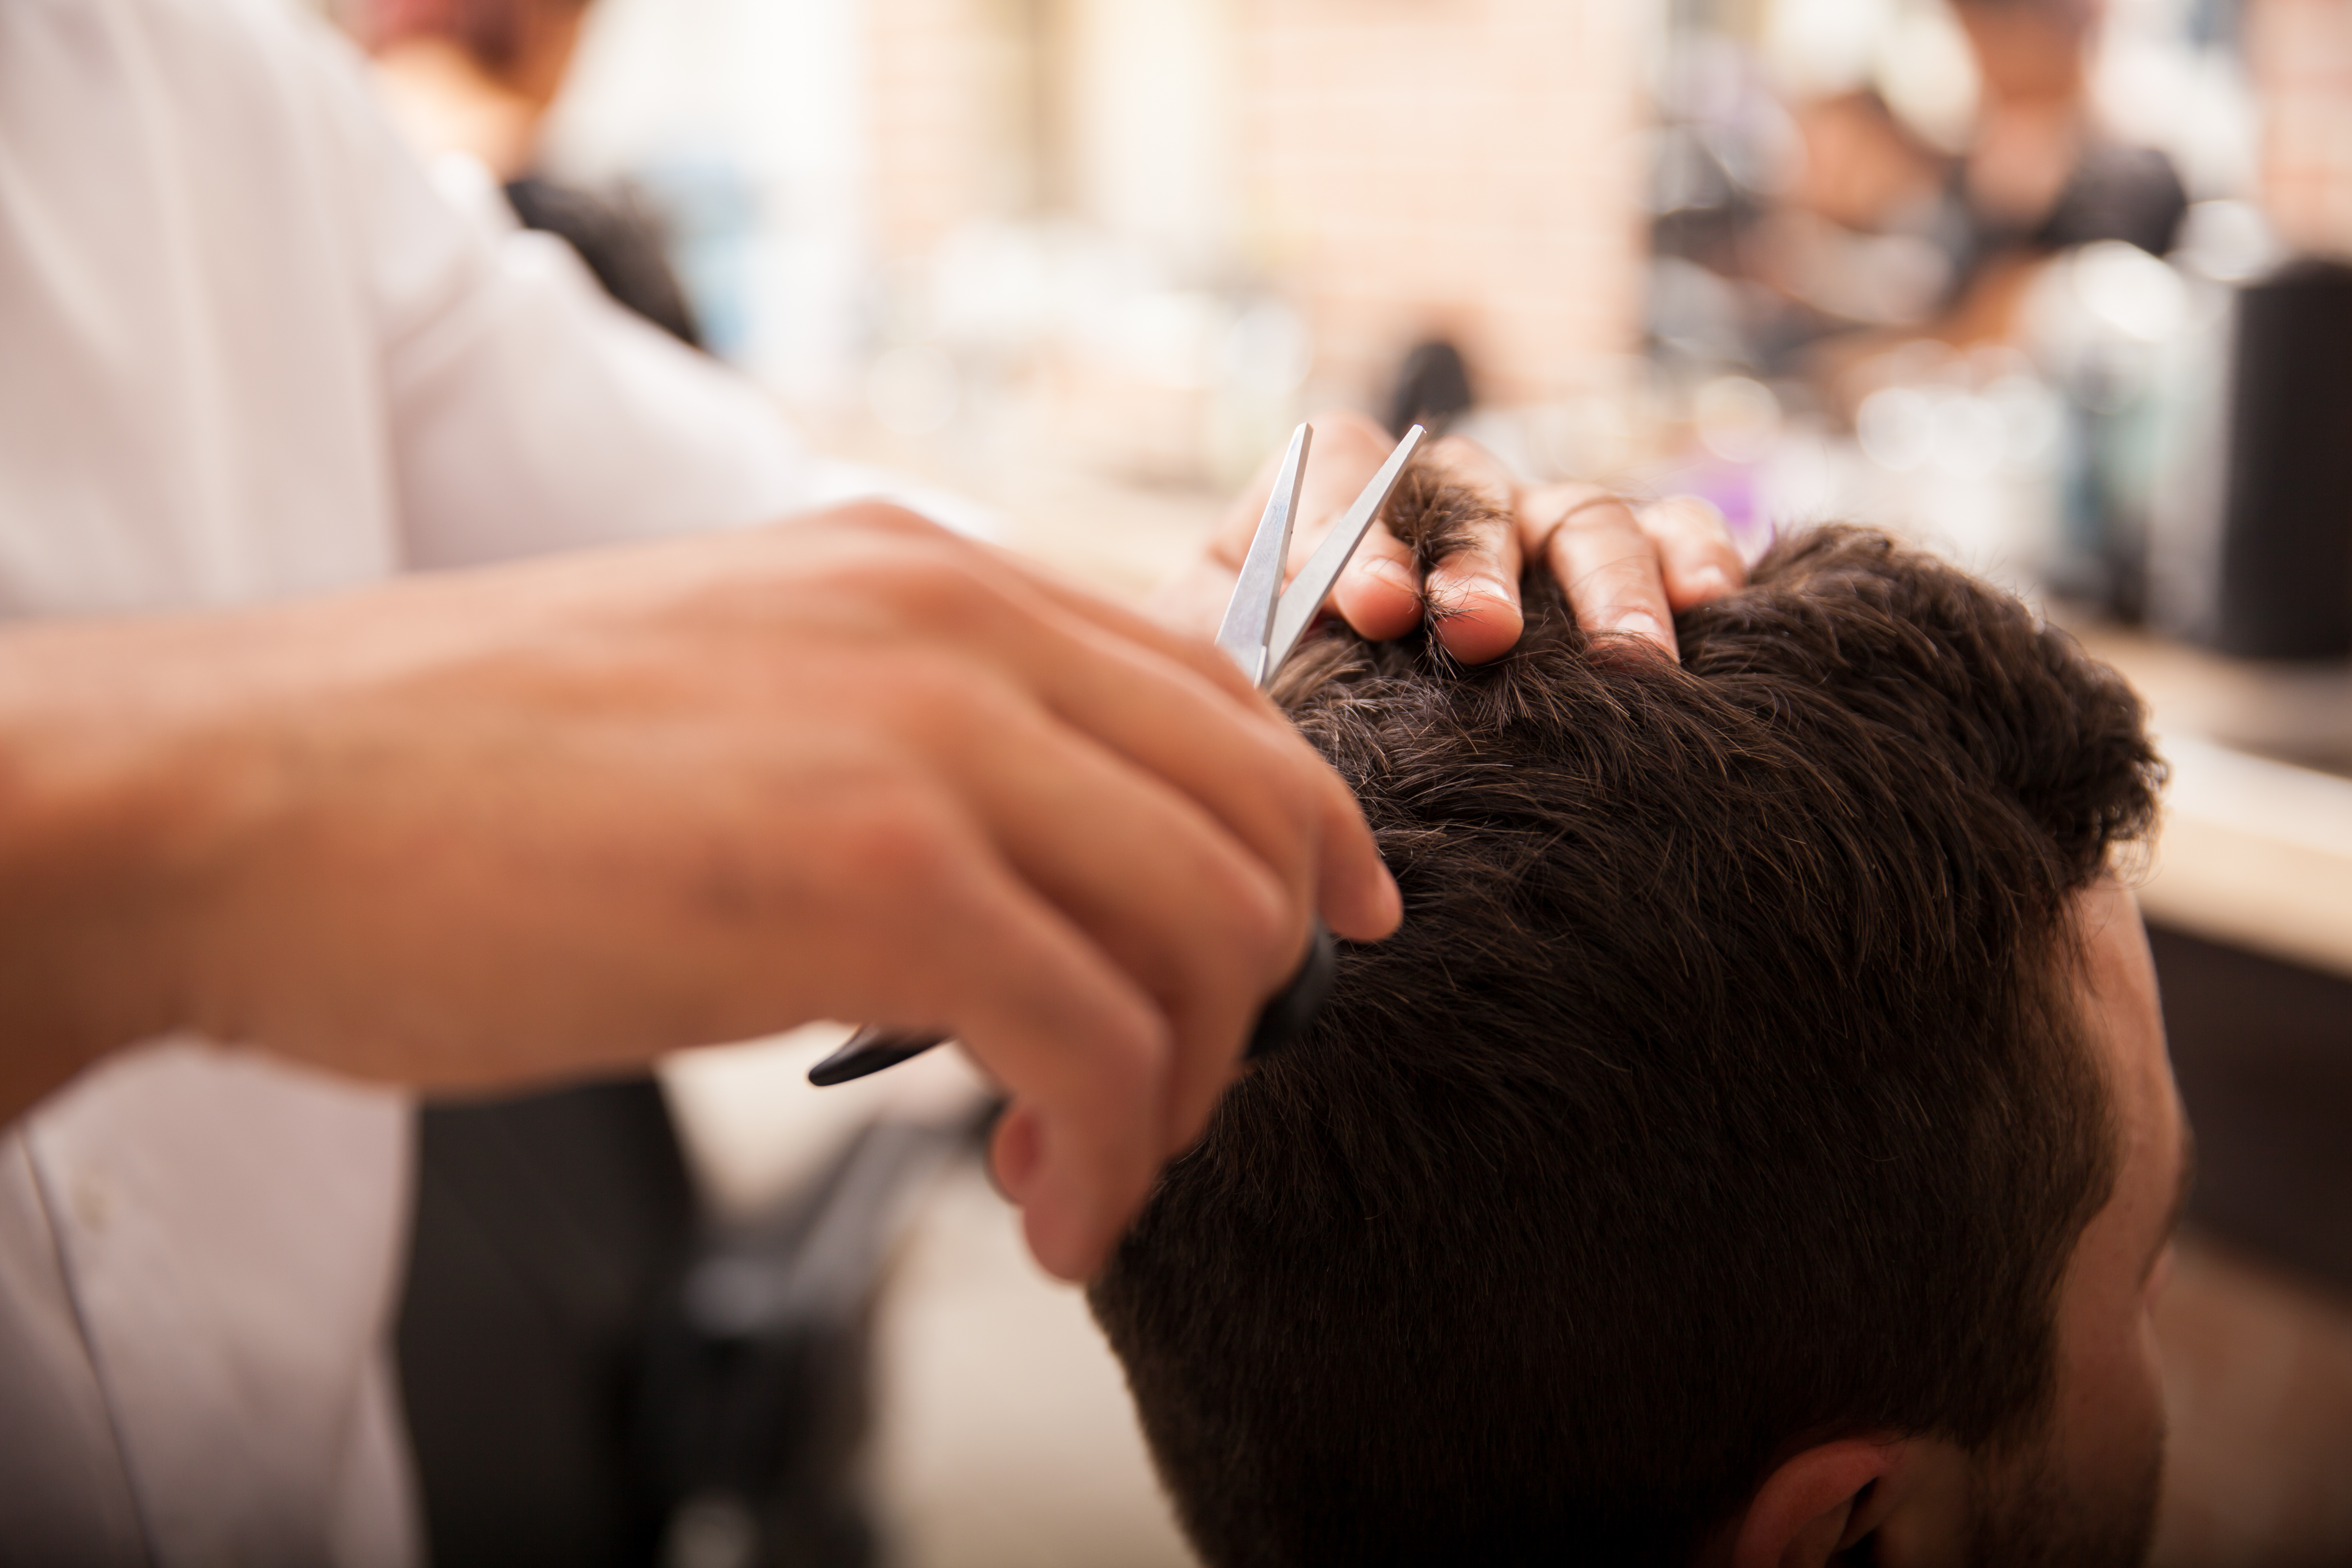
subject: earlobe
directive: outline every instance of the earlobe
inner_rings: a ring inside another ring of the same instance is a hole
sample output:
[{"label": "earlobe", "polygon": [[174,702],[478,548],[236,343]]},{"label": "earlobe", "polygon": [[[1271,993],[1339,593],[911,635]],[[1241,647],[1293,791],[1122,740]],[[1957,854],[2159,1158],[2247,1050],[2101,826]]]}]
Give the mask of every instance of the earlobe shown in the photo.
[{"label": "earlobe", "polygon": [[1750,1500],[1739,1520],[1730,1557],[1730,1568],[1820,1568],[1875,1529],[1891,1505],[1890,1489],[1880,1485],[1898,1468],[1906,1446],[1904,1439],[1843,1439],[1805,1449],[1777,1467]]}]

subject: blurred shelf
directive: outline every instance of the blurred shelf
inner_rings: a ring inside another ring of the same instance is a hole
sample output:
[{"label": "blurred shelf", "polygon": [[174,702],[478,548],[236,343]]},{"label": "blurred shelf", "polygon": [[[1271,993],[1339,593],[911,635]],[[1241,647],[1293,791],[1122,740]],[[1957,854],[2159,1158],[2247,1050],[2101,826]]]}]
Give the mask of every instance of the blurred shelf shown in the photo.
[{"label": "blurred shelf", "polygon": [[2203,937],[2342,975],[2352,975],[2352,778],[2325,769],[2352,770],[2352,664],[2277,665],[2234,659],[2109,626],[2069,625],[2088,651],[2119,668],[2149,703],[2153,729],[2172,771],[2160,834],[2140,899],[2150,919]]},{"label": "blurred shelf", "polygon": [[2302,663],[2239,659],[2133,630],[2070,619],[2061,613],[2058,617],[2091,653],[2121,669],[2149,703],[2160,731],[2198,736],[2237,750],[2332,772],[2352,773],[2352,659]]}]

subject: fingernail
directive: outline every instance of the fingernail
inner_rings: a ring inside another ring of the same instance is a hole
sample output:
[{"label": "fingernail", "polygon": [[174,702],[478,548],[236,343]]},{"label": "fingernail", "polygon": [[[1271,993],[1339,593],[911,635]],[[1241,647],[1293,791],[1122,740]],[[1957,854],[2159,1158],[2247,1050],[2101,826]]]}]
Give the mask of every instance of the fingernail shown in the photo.
[{"label": "fingernail", "polygon": [[1621,616],[1615,624],[1614,630],[1645,637],[1664,647],[1670,646],[1668,630],[1655,616],[1646,612],[1632,612]]},{"label": "fingernail", "polygon": [[1377,875],[1362,908],[1349,912],[1360,923],[1365,936],[1358,937],[1349,932],[1340,932],[1353,940],[1377,939],[1393,931],[1402,915],[1402,896],[1393,876],[1384,863],[1377,863]]},{"label": "fingernail", "polygon": [[1469,596],[1483,596],[1508,605],[1516,602],[1516,595],[1511,587],[1496,575],[1479,575],[1467,580],[1465,586]]},{"label": "fingernail", "polygon": [[1700,569],[1692,574],[1689,580],[1694,589],[1703,597],[1711,598],[1721,596],[1732,593],[1732,584],[1727,574],[1718,567],[1707,566]]}]

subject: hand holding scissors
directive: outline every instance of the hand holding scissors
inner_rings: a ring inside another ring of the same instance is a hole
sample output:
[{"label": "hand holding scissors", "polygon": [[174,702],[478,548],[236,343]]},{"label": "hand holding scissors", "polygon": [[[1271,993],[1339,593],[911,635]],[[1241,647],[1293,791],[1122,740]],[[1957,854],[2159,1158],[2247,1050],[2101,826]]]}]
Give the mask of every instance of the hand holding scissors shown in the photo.
[{"label": "hand holding scissors", "polygon": [[[1284,581],[1314,428],[1303,423],[1293,435],[1223,616],[1216,643],[1262,691],[1271,685],[1371,527],[1425,433],[1417,424],[1405,434],[1285,591]],[[1306,959],[1289,982],[1261,1011],[1244,1055],[1255,1058],[1276,1048],[1305,1026],[1328,995],[1336,970],[1336,947],[1330,932],[1318,919]],[[947,1035],[868,1026],[809,1070],[809,1081],[821,1087],[847,1082],[898,1064],[947,1041]]]}]

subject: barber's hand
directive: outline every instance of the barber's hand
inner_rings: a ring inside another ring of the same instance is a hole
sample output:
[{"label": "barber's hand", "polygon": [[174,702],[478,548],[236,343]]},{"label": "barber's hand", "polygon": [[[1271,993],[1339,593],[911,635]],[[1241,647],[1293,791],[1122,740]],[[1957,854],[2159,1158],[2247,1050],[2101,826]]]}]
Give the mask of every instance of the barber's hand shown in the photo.
[{"label": "barber's hand", "polygon": [[[1444,437],[1423,448],[1426,460],[1493,500],[1498,520],[1434,566],[1425,584],[1428,599],[1454,611],[1437,628],[1448,652],[1466,663],[1486,662],[1516,644],[1523,626],[1517,587],[1525,561],[1543,559],[1562,585],[1581,625],[1593,631],[1625,631],[1647,637],[1676,655],[1672,613],[1731,593],[1745,581],[1745,566],[1714,508],[1693,497],[1676,497],[1636,510],[1608,492],[1582,484],[1519,487],[1498,459],[1466,438]],[[1380,426],[1360,415],[1341,413],[1318,416],[1292,545],[1291,571],[1298,569],[1395,445]],[[1332,605],[1360,635],[1381,640],[1402,637],[1421,623],[1423,590],[1407,548],[1381,522],[1370,532],[1333,590]],[[1278,453],[1238,500],[1200,562],[1169,585],[1155,605],[1171,624],[1213,631],[1275,481]]]},{"label": "barber's hand", "polygon": [[[1351,939],[1381,938],[1399,920],[1399,900],[1348,789],[1219,653],[889,508],[864,506],[749,535],[619,550],[479,573],[422,577],[341,598],[232,616],[55,630],[42,650],[0,641],[0,721],[37,677],[10,649],[78,678],[85,711],[110,715],[100,737],[60,725],[151,806],[105,820],[111,849],[152,839],[161,867],[84,929],[58,930],[0,968],[114,960],[98,984],[122,983],[129,932],[150,932],[158,988],[115,1035],[184,1026],[363,1075],[437,1088],[518,1085],[831,1017],[952,1032],[1013,1097],[994,1154],[1040,1261],[1066,1277],[1091,1272],[1167,1157],[1198,1135],[1259,1007],[1297,965],[1316,911]],[[0,937],[40,931],[38,912],[0,908]],[[0,975],[0,1005],[25,995],[24,973]]]}]

